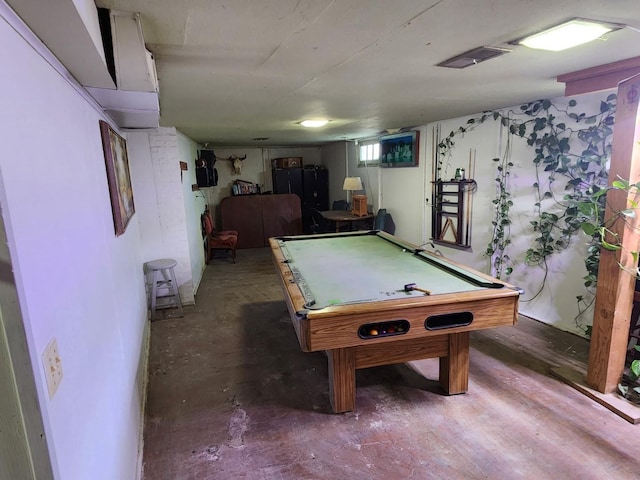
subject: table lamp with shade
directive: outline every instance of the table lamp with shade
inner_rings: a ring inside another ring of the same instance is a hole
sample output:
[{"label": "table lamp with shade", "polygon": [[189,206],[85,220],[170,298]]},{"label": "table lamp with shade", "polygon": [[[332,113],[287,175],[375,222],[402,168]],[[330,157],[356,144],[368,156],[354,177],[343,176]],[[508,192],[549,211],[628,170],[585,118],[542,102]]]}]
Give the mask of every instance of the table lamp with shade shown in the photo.
[{"label": "table lamp with shade", "polygon": [[[352,194],[351,202],[352,204],[352,208],[351,213],[357,216],[364,216],[368,215],[367,208],[367,199],[366,195],[356,194]],[[346,177],[344,181],[343,188],[344,190],[353,192],[363,190],[363,186],[360,177]]]}]

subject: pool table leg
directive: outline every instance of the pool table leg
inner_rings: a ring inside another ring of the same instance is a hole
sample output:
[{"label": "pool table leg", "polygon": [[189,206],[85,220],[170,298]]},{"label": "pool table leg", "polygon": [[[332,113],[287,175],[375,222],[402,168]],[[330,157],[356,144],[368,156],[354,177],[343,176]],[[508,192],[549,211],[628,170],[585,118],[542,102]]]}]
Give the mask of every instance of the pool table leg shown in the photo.
[{"label": "pool table leg", "polygon": [[342,348],[327,351],[329,376],[329,390],[330,400],[332,408],[335,413],[341,413],[354,410],[355,406],[356,389],[355,368],[356,364],[355,357],[355,348]]},{"label": "pool table leg", "polygon": [[442,387],[448,395],[458,394],[466,392],[468,388],[469,364],[469,341],[470,335],[468,331],[463,333],[449,334],[449,353],[447,357],[440,357],[439,362],[439,380]]}]

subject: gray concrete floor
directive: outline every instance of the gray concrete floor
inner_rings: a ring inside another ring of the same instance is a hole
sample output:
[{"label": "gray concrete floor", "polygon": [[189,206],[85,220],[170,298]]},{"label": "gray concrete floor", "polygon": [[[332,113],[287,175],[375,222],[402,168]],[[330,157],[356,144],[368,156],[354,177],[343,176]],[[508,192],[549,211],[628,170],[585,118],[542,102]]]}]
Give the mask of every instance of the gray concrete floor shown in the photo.
[{"label": "gray concrete floor", "polygon": [[239,250],[236,264],[218,257],[207,267],[193,306],[186,306],[184,318],[156,320],[151,326],[151,346],[144,446],[144,480],[263,479],[351,479],[640,479],[639,429],[549,374],[551,366],[585,367],[589,346],[586,340],[523,317],[516,326],[472,332],[469,389],[465,395],[443,396],[437,383],[438,361],[433,359],[357,371],[357,410],[344,414],[330,414],[326,358],[322,353],[301,353],[282,295],[268,249]]}]

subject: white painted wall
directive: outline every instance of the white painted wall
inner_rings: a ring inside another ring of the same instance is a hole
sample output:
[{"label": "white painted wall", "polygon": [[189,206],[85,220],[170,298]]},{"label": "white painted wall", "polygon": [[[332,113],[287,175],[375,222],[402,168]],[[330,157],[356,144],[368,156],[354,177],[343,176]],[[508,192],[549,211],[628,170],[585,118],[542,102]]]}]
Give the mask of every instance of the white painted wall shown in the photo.
[{"label": "white painted wall", "polygon": [[196,293],[205,268],[205,260],[202,231],[200,217],[206,206],[206,196],[201,192],[192,190],[192,185],[196,185],[195,164],[197,156],[198,144],[178,131],[177,135],[178,147],[178,156],[177,160],[187,163],[189,169],[181,172],[182,195],[185,211],[186,230],[191,273],[191,281],[193,289],[192,296]]},{"label": "white painted wall", "polygon": [[419,159],[417,167],[380,168],[380,208],[387,208],[387,213],[391,215],[396,228],[395,235],[410,242],[420,245],[423,241],[425,210],[426,212],[426,183],[430,182],[430,160],[426,154],[427,150],[424,146],[426,140],[425,127],[421,127],[420,132]]},{"label": "white painted wall", "polygon": [[321,148],[323,163],[329,170],[330,182],[330,207],[334,200],[351,200],[350,196],[342,188],[345,177],[349,176],[360,177],[363,185],[364,191],[359,193],[366,194],[370,211],[376,212],[379,207],[379,170],[377,166],[361,167],[358,166],[358,146],[356,142],[350,141],[342,141],[325,145]]},{"label": "white painted wall", "polygon": [[[582,335],[584,330],[575,323],[578,312],[576,297],[582,295],[589,298],[592,294],[585,290],[583,283],[585,247],[586,237],[577,234],[570,248],[550,257],[549,272],[541,294],[530,300],[542,285],[544,273],[541,267],[524,265],[524,256],[537,234],[530,229],[535,200],[532,185],[536,180],[532,161],[535,155],[533,149],[527,146],[525,140],[514,139],[513,143],[512,160],[514,164],[510,184],[511,199],[513,200],[511,238],[513,243],[508,252],[514,263],[514,272],[504,280],[526,289],[520,304],[520,313],[565,330]],[[492,159],[503,155],[505,138],[501,138],[500,129],[496,123],[489,121],[474,130],[455,137],[456,145],[443,171],[443,178],[453,178],[456,167],[461,167],[468,171],[469,157],[476,155],[474,179],[479,183],[477,191],[473,196],[473,213],[471,230],[472,246],[466,251],[437,244],[436,249],[446,256],[486,273],[491,273],[490,259],[484,255],[492,234],[493,207],[491,202],[495,197],[496,164]],[[381,207],[387,208],[392,215],[396,226],[396,235],[416,244],[427,244],[432,237],[431,216],[433,129],[439,125],[441,138],[463,126],[475,115],[442,121],[422,127],[419,166],[408,168],[380,169],[382,200]],[[578,112],[599,113],[600,100],[606,98],[611,91],[573,97],[578,101]],[[582,324],[592,324],[593,311],[588,311],[578,320]],[[553,99],[558,106],[566,105],[568,98]],[[563,182],[558,182],[558,189],[564,188]],[[558,197],[563,197],[560,189]]]},{"label": "white painted wall", "polygon": [[[138,160],[132,167],[132,182],[136,196],[135,201],[139,216],[141,241],[144,246],[142,254],[143,262],[163,258],[170,258],[176,260],[175,272],[182,302],[186,304],[193,304],[195,300],[194,296],[204,269],[204,255],[200,225],[200,215],[204,209],[204,197],[192,191],[191,185],[196,183],[195,174],[196,143],[183,135],[174,128],[165,127],[156,129],[136,130],[128,130],[126,134],[130,155]],[[184,171],[180,169],[180,161],[188,163],[188,170]]]},{"label": "white painted wall", "polygon": [[335,142],[325,145],[321,149],[321,153],[323,165],[328,169],[329,175],[329,206],[331,207],[332,203],[337,200],[347,200],[347,192],[342,189],[343,185],[344,179],[348,175],[349,153],[349,147],[347,142]]},{"label": "white painted wall", "polygon": [[365,194],[367,195],[367,201],[370,211],[375,213],[381,207],[380,184],[380,168],[376,166],[358,166],[359,146],[352,142],[349,146],[350,155],[349,156],[349,176],[356,176],[360,177],[363,184]]},{"label": "white painted wall", "polygon": [[[135,214],[123,236],[115,237],[98,121],[103,117],[72,83],[58,73],[4,21],[0,18],[0,89],[3,93],[0,121],[2,126],[2,154],[0,158],[0,201],[32,365],[55,477],[66,480],[107,480],[136,478],[139,464],[139,439],[142,421],[141,373],[147,313],[142,268],[139,216]],[[41,358],[42,352],[53,337],[57,340],[64,376],[55,397],[49,399]]]}]

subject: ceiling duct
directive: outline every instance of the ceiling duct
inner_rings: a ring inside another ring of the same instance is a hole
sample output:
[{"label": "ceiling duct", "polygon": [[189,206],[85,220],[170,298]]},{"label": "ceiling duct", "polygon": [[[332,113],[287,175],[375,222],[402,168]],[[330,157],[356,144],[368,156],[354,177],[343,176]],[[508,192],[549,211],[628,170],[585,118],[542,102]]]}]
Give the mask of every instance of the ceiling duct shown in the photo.
[{"label": "ceiling duct", "polygon": [[121,128],[156,128],[159,124],[159,91],[154,59],[151,53],[146,49],[142,32],[140,15],[136,13],[99,9],[99,13],[106,61],[109,73],[115,81],[116,89],[86,86],[87,91],[104,109]]},{"label": "ceiling duct", "polygon": [[512,50],[495,47],[486,47],[482,46],[468,51],[462,54],[455,56],[437,64],[437,66],[444,67],[461,69],[502,55],[511,51]]}]

